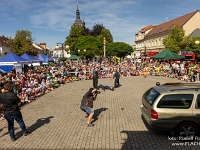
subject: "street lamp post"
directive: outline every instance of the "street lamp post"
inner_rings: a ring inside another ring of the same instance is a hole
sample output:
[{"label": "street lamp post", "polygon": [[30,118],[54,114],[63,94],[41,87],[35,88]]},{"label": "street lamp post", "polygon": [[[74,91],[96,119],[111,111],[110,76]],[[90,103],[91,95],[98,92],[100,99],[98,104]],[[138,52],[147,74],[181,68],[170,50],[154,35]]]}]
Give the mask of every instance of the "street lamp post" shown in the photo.
[{"label": "street lamp post", "polygon": [[145,49],[145,54],[144,52],[145,60],[146,62],[146,54],[147,56],[146,51],[146,46],[144,47]]},{"label": "street lamp post", "polygon": [[103,40],[104,48],[104,61],[106,57],[106,38],[104,36],[104,42]]}]

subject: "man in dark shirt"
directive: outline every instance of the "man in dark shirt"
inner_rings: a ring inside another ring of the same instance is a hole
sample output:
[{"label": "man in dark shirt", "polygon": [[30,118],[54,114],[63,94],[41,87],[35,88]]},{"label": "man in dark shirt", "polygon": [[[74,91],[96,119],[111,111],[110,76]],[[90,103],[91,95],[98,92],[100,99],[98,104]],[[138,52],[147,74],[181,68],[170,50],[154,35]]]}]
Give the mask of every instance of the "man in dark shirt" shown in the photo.
[{"label": "man in dark shirt", "polygon": [[81,107],[80,105],[81,110],[82,110],[87,113],[85,114],[88,116],[87,125],[89,127],[93,126],[95,125],[90,123],[94,114],[94,111],[92,110],[93,106],[93,101],[95,101],[97,96],[98,95],[94,93],[97,93],[97,90],[94,88],[90,88],[88,92],[86,92],[81,101]]},{"label": "man in dark shirt", "polygon": [[4,84],[4,93],[1,93],[0,96],[0,103],[4,104],[3,105],[4,116],[8,123],[8,131],[10,135],[11,140],[14,141],[16,140],[14,133],[14,120],[16,120],[20,127],[23,132],[24,137],[25,136],[29,134],[31,132],[27,131],[27,130],[24,122],[22,116],[21,112],[18,105],[20,104],[20,100],[15,93],[12,92],[13,88],[11,83],[8,83]]}]

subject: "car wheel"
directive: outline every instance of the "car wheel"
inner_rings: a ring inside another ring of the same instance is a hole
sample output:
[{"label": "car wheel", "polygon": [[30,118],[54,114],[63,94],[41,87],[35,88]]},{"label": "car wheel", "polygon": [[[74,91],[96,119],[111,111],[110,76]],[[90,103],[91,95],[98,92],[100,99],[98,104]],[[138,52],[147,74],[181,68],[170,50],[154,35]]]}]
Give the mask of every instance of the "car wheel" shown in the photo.
[{"label": "car wheel", "polygon": [[183,122],[185,123],[181,123],[177,128],[176,132],[176,136],[181,140],[181,139],[183,140],[187,139],[191,140],[196,136],[198,135],[198,130],[195,124],[188,122]]}]

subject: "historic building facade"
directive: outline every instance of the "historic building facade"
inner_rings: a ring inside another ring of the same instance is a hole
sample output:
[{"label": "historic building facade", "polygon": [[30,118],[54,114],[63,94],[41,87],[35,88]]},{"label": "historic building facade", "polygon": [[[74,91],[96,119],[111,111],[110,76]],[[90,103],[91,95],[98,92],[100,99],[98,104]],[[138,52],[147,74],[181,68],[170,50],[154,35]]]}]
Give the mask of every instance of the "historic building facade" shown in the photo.
[{"label": "historic building facade", "polygon": [[[161,24],[157,25],[151,25],[142,29],[136,34],[135,35],[136,50],[135,55],[139,57],[139,56],[143,56],[144,53],[146,53],[149,57],[154,55],[164,50],[163,40],[170,32],[175,25],[178,25],[182,27],[185,31],[185,35],[188,36],[192,33],[195,29],[200,28],[200,14],[199,10],[197,10],[195,11],[190,13],[183,16],[181,16],[172,20],[168,20],[165,22]],[[144,30],[145,28],[145,32]]]}]

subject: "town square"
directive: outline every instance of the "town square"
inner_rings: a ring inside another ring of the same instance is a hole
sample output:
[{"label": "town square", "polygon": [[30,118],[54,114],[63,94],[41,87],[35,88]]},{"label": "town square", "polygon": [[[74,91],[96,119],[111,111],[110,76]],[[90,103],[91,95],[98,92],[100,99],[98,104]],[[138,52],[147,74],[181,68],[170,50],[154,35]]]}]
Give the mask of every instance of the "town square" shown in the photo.
[{"label": "town square", "polygon": [[[171,82],[176,82],[176,79],[161,77],[150,76],[146,78],[142,76],[137,76],[135,77],[122,77],[121,82],[122,86],[114,91],[106,90],[102,90],[94,104],[95,116],[94,122],[95,126],[91,128],[88,128],[85,123],[86,119],[79,107],[81,98],[90,87],[92,83],[92,80],[80,81],[76,81],[72,83],[69,83],[41,97],[29,104],[24,106],[21,110],[28,129],[33,133],[25,137],[24,138],[18,124],[15,124],[16,136],[20,137],[15,142],[11,142],[8,136],[7,125],[6,121],[0,121],[1,126],[0,131],[0,137],[1,149],[64,149],[141,149],[199,149],[199,145],[193,146],[183,145],[185,146],[173,146],[172,143],[182,143],[186,141],[171,140],[167,138],[173,136],[168,132],[164,132],[153,130],[141,117],[141,113],[140,108],[142,96],[145,91],[152,86],[153,86],[159,81],[160,83]],[[110,79],[100,79],[99,84],[113,85],[113,81]]]},{"label": "town square", "polygon": [[164,0],[141,1],[131,0],[107,1],[103,0],[99,1],[47,0],[40,1],[36,0],[18,0],[12,1],[0,0],[1,5],[0,14],[1,23],[0,30],[0,150],[29,150],[33,149],[44,150],[53,149],[57,150],[84,149],[92,150],[96,149],[107,150],[156,150],[199,149],[200,145],[200,32],[200,2],[183,0],[183,1],[176,0],[172,2]]}]

